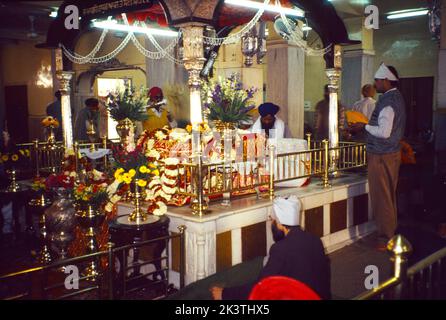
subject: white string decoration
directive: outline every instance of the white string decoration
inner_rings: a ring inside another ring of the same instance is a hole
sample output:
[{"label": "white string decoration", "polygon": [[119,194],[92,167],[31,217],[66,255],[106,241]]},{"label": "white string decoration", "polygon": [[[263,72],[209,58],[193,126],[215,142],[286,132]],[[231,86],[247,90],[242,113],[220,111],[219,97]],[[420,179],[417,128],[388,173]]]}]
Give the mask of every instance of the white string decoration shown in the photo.
[{"label": "white string decoration", "polygon": [[209,37],[203,36],[203,42],[210,45],[214,46],[218,46],[224,44],[233,44],[239,42],[241,38],[253,28],[256,24],[263,14],[267,5],[269,4],[270,0],[264,0],[263,6],[259,9],[255,16],[240,30],[234,33],[222,38],[214,37]]},{"label": "white string decoration", "polygon": [[95,64],[103,63],[110,60],[120,53],[126,46],[131,39],[133,33],[129,32],[122,42],[111,52],[103,56],[92,58],[94,57],[89,58],[84,56],[76,55],[73,54],[67,49],[62,45],[61,45],[64,52],[69,60],[75,63],[81,64],[92,63],[97,63]]},{"label": "white string decoration", "polygon": [[[148,58],[153,59],[159,59],[166,58],[169,60],[181,65],[183,63],[169,54],[173,52],[179,41],[181,37],[181,33],[179,33],[177,37],[165,48],[162,48],[156,40],[150,33],[146,33],[148,38],[158,51],[150,51],[145,48],[139,41],[135,35],[133,35],[132,40],[133,43],[140,53]],[[130,25],[129,24],[126,14],[122,14],[123,21],[126,25]],[[142,27],[147,28],[146,24],[144,22],[140,22]],[[133,24],[136,25],[136,23]]]},{"label": "white string decoration", "polygon": [[[290,35],[290,42],[294,43],[296,45],[304,50],[307,55],[314,56],[322,56],[326,54],[331,50],[332,44],[329,45],[325,48],[319,49],[315,49],[308,46],[305,40],[303,40],[298,31],[294,30],[293,29],[289,23],[287,18],[283,11],[284,10],[280,10],[279,9],[281,18],[287,30],[287,31]],[[280,8],[282,8],[280,2],[280,0],[275,0],[275,4]]]},{"label": "white string decoration", "polygon": [[[139,41],[133,32],[129,31],[127,35],[121,43],[111,52],[103,56],[95,57],[102,46],[109,29],[104,29],[97,43],[90,53],[84,56],[71,51],[62,44],[59,45],[68,59],[73,62],[78,64],[95,63],[103,63],[113,58],[121,52],[131,40],[139,52],[148,58],[157,60],[165,58],[179,65],[184,63],[173,56],[172,53],[177,45],[181,36],[181,32],[166,48],[162,48],[161,46],[151,33],[147,32],[146,35],[150,42],[153,44],[157,51],[151,51],[146,49]],[[264,13],[266,7],[270,2],[270,0],[264,0],[263,6],[257,12],[253,18],[238,31],[225,37],[211,37],[203,36],[203,42],[208,45],[217,46],[224,44],[233,44],[239,42],[243,36],[247,34],[256,24]],[[308,46],[306,42],[302,38],[298,31],[294,30],[290,24],[283,10],[280,10],[280,15],[287,30],[290,35],[290,41],[304,50],[306,54],[314,56],[323,56],[331,50],[332,44],[322,49],[315,49]],[[124,12],[122,15],[123,20],[127,26],[130,26],[126,15]],[[275,0],[276,5],[281,8],[280,0]],[[145,22],[141,21],[140,26],[147,28]],[[139,23],[135,21],[133,25],[135,26]],[[112,19],[109,16],[108,20]]]}]

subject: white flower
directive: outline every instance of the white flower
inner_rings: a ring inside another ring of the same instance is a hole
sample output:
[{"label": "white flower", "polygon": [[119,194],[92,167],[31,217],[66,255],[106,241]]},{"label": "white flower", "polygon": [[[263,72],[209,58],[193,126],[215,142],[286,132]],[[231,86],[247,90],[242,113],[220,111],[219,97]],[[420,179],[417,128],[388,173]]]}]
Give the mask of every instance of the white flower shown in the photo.
[{"label": "white flower", "polygon": [[153,211],[153,214],[156,216],[161,216],[167,213],[167,207],[165,203],[160,201],[159,200],[156,204],[158,208]]},{"label": "white flower", "polygon": [[158,160],[160,157],[160,153],[154,149],[152,149],[145,155],[148,157],[154,158]]},{"label": "white flower", "polygon": [[95,169],[94,168],[92,172],[93,176],[93,180],[98,181],[98,180],[102,180],[104,177],[105,176],[104,173],[99,171]]},{"label": "white flower", "polygon": [[172,178],[176,178],[180,173],[181,175],[181,171],[182,171],[184,175],[184,168],[181,168],[178,170],[165,169],[164,173],[165,173],[166,176]]},{"label": "white flower", "polygon": [[108,202],[105,207],[105,211],[108,212],[112,212],[113,210],[114,204],[112,202]]},{"label": "white flower", "polygon": [[120,184],[121,183],[117,180],[113,180],[115,181],[107,187],[107,192],[109,196],[109,197],[113,197],[113,194],[114,196]]},{"label": "white flower", "polygon": [[164,184],[171,186],[175,186],[177,182],[177,180],[175,179],[170,179],[165,176],[167,175],[162,175],[161,180]]},{"label": "white flower", "polygon": [[149,189],[151,189],[155,186],[157,185],[161,185],[161,180],[159,176],[155,176],[157,177],[153,177],[148,186]]},{"label": "white flower", "polygon": [[112,196],[110,200],[110,202],[114,204],[120,201],[121,200],[121,196],[115,194],[115,195]]},{"label": "white flower", "polygon": [[167,195],[168,194],[172,195],[176,193],[177,189],[176,187],[172,188],[165,185],[163,185],[162,187],[163,193],[164,191]]},{"label": "white flower", "polygon": [[69,174],[70,177],[76,177],[76,175],[77,175],[75,171],[71,171]]},{"label": "white flower", "polygon": [[155,137],[159,140],[163,140],[168,136],[166,135],[162,132],[162,131],[158,131],[155,133]]},{"label": "white flower", "polygon": [[153,149],[154,145],[155,145],[155,141],[153,139],[149,139],[148,141],[147,139],[147,143],[146,147],[148,151],[149,150]]},{"label": "white flower", "polygon": [[164,159],[164,161],[165,165],[170,166],[178,165],[179,161],[179,159],[177,158],[170,157],[172,158],[168,158]]}]

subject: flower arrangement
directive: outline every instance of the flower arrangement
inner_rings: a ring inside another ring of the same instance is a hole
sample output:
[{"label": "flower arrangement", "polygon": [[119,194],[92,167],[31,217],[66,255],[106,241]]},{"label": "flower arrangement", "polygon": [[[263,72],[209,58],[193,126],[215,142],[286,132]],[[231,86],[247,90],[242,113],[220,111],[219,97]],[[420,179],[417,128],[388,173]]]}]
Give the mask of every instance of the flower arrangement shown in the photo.
[{"label": "flower arrangement", "polygon": [[41,123],[44,127],[49,128],[49,127],[58,128],[60,124],[59,125],[59,121],[55,118],[51,116],[48,116],[44,118]]},{"label": "flower arrangement", "polygon": [[33,190],[39,193],[42,193],[46,191],[47,190],[46,185],[46,179],[42,177],[35,177],[33,180],[31,187],[32,189]]},{"label": "flower arrangement", "polygon": [[26,149],[17,149],[16,147],[12,147],[7,149],[2,152],[0,152],[0,163],[4,165],[6,169],[11,169],[22,168],[26,167],[29,163],[30,157],[30,150]]},{"label": "flower arrangement", "polygon": [[136,181],[139,187],[145,187],[150,179],[155,176],[159,176],[159,168],[155,163],[148,160],[143,151],[141,146],[137,145],[133,151],[129,152],[126,150],[116,146],[113,151],[115,161],[113,165],[115,167],[114,178],[120,183],[124,183],[128,185]]},{"label": "flower arrangement", "polygon": [[78,205],[82,207],[86,207],[86,206],[90,205],[95,208],[99,208],[103,206],[109,199],[109,194],[107,190],[107,183],[95,184],[91,184],[89,185],[82,183],[78,185],[73,189],[73,194],[74,198]]},{"label": "flower arrangement", "polygon": [[142,87],[138,92],[134,87],[118,91],[114,94],[110,93],[108,97],[108,102],[106,106],[110,113],[110,115],[114,120],[119,122],[123,120],[128,119],[132,121],[142,121],[146,120],[148,116],[145,107],[147,106],[148,100],[147,96],[146,89]]},{"label": "flower arrangement", "polygon": [[58,174],[52,174],[47,177],[45,181],[45,186],[47,190],[49,190],[53,189],[53,190],[61,188],[69,191],[73,189],[74,187],[75,178],[76,174],[73,170],[73,172],[67,171],[65,171]]},{"label": "flower arrangement", "polygon": [[204,110],[208,112],[208,119],[214,121],[219,121],[236,125],[251,119],[249,112],[255,108],[255,105],[250,101],[253,97],[257,89],[252,87],[247,90],[243,89],[243,85],[235,74],[226,79],[219,78],[218,81],[203,82],[202,99],[204,104]]}]

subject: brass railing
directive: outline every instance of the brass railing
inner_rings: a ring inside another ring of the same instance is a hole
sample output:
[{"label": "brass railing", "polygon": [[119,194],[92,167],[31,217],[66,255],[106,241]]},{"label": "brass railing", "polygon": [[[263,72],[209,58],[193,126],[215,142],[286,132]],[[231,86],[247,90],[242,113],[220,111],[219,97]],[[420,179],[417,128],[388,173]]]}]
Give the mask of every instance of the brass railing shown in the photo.
[{"label": "brass railing", "polygon": [[[62,167],[62,163],[65,153],[63,142],[58,142],[52,143],[35,140],[31,143],[17,144],[17,148],[29,150],[31,162],[31,166],[35,171],[35,176],[40,176],[42,173],[47,174],[56,173],[60,171]],[[92,143],[88,142],[76,142],[74,145],[74,152],[78,154],[80,149],[89,149],[93,146],[106,149],[110,147],[115,141],[109,141],[104,137],[101,142]],[[104,167],[107,167],[107,155],[102,158]]]},{"label": "brass railing", "polygon": [[389,300],[406,299],[446,299],[446,247],[425,258],[411,267],[407,269],[407,258],[410,254],[412,250],[410,243],[401,236],[397,236],[389,242],[388,248],[393,254],[391,258],[394,264],[394,275],[374,289],[367,291],[355,297],[354,300],[389,299]]},{"label": "brass railing", "polygon": [[[90,299],[105,299],[128,298],[128,294],[143,288],[152,288],[162,283],[164,291],[158,298],[168,296],[170,288],[169,270],[173,269],[169,265],[170,258],[168,242],[178,238],[180,242],[179,251],[179,289],[183,288],[185,284],[185,226],[178,226],[179,233],[114,248],[112,243],[107,243],[107,250],[95,253],[58,261],[48,265],[40,266],[0,276],[0,299],[5,300],[34,299],[46,299],[55,300],[85,298]],[[166,242],[166,249],[165,254],[150,260],[127,263],[130,250],[148,248],[160,241]],[[93,260],[104,266],[98,277],[81,276],[81,268],[87,263]],[[127,271],[157,262],[161,264],[161,268],[149,273],[128,276]],[[140,281],[152,275],[157,275],[161,273],[165,276],[160,280],[152,280],[147,283]],[[80,271],[78,279],[71,271],[65,274],[63,268],[74,266]],[[116,271],[115,262],[120,257],[124,257],[124,266],[120,265],[119,275]],[[68,281],[72,286],[75,280],[78,284],[78,288],[67,288],[67,279],[68,275],[73,275]],[[131,287],[128,285],[136,282],[140,285]],[[90,293],[96,293],[92,297]]]},{"label": "brass railing", "polygon": [[222,161],[206,163],[202,156],[196,155],[192,163],[182,163],[177,166],[177,184],[179,193],[186,196],[191,196],[198,205],[192,206],[193,213],[201,215],[206,212],[198,208],[206,208],[206,198],[211,198],[222,194],[223,201],[229,203],[232,194],[241,194],[245,191],[254,190],[260,197],[263,191],[268,197],[273,198],[276,186],[283,182],[310,177],[321,177],[323,188],[329,187],[331,175],[342,171],[366,166],[366,147],[364,143],[340,142],[338,147],[330,148],[327,140],[321,141],[311,141],[311,136],[307,136],[308,150],[281,154],[276,154],[274,146],[270,146],[264,157],[255,157],[248,161]]}]

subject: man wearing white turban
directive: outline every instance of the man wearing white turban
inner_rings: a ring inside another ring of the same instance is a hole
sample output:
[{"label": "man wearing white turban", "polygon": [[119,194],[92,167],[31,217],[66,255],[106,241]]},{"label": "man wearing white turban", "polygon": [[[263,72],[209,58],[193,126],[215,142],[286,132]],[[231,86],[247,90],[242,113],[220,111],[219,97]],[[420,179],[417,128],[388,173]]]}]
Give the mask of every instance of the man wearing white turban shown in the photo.
[{"label": "man wearing white turban", "polygon": [[273,209],[271,229],[275,243],[270,248],[268,261],[262,270],[256,282],[237,287],[225,288],[215,286],[210,289],[214,299],[235,300],[242,300],[247,299],[251,290],[258,281],[270,276],[284,276],[293,278],[305,284],[312,289],[323,299],[329,299],[331,295],[330,292],[330,266],[328,257],[325,254],[323,245],[319,237],[304,231],[300,227],[300,214],[301,208],[300,201],[294,196],[286,198],[275,198],[273,205]]},{"label": "man wearing white turban", "polygon": [[367,145],[368,179],[370,196],[372,208],[380,237],[379,250],[385,250],[385,246],[387,242],[396,232],[397,224],[396,188],[397,188],[399,169],[401,160],[400,147],[400,142],[404,134],[406,117],[404,98],[397,88],[398,82],[398,74],[395,68],[382,63],[375,75],[375,85],[377,92],[382,93],[377,102],[368,125],[356,123],[350,128],[352,132],[359,132],[365,129],[367,136]]}]

